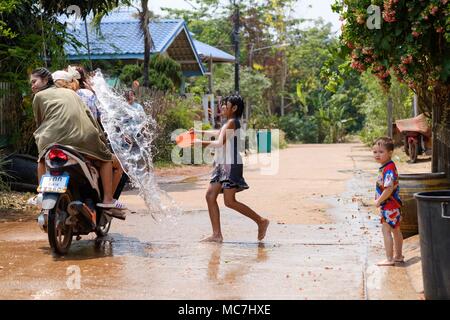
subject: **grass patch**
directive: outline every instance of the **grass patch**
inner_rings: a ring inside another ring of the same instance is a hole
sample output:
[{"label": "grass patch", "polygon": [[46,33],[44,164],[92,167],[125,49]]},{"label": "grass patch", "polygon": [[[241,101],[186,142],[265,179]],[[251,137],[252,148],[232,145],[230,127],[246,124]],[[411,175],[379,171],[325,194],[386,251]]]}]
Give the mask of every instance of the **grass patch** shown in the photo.
[{"label": "grass patch", "polygon": [[184,166],[185,165],[179,165],[174,163],[170,161],[156,161],[154,164],[154,168],[157,169],[165,169],[180,168]]}]

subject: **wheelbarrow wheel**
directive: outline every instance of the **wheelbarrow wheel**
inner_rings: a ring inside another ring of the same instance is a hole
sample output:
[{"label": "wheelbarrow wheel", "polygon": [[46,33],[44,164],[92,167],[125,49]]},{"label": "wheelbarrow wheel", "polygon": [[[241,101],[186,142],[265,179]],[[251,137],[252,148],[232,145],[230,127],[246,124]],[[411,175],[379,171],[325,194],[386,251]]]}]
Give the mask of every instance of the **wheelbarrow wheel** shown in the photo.
[{"label": "wheelbarrow wheel", "polygon": [[409,145],[407,137],[405,137],[404,142],[404,151],[408,157],[410,155],[409,150]]},{"label": "wheelbarrow wheel", "polygon": [[416,141],[409,143],[409,152],[410,162],[412,163],[416,163],[418,154],[418,145]]}]

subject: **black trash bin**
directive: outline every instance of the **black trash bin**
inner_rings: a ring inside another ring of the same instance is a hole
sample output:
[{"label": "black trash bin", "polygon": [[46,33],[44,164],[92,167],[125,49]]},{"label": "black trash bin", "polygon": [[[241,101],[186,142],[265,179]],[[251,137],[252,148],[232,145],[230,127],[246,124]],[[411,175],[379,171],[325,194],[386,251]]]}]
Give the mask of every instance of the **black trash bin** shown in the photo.
[{"label": "black trash bin", "polygon": [[16,191],[25,192],[37,192],[36,190],[38,186],[37,169],[37,158],[30,155],[20,154],[12,154],[5,158],[6,162],[5,166],[3,168],[9,176],[7,180],[10,185],[12,190]]},{"label": "black trash bin", "polygon": [[450,189],[443,191],[436,191],[416,193],[414,196],[417,201],[418,217],[418,223],[420,238],[421,257],[425,299],[436,300],[450,299]]}]

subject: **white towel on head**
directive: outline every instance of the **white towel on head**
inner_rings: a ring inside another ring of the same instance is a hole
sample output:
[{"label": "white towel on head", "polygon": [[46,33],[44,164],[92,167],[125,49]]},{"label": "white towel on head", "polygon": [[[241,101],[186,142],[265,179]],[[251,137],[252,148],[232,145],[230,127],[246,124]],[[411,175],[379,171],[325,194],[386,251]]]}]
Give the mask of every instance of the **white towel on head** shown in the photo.
[{"label": "white towel on head", "polygon": [[73,76],[69,73],[65,71],[61,70],[59,70],[52,73],[52,77],[54,81],[60,80],[64,80],[70,82],[73,80]]},{"label": "white towel on head", "polygon": [[52,75],[53,80],[55,81],[60,80],[64,80],[68,82],[72,82],[75,79],[80,79],[81,77],[78,71],[73,67],[69,65],[68,67],[68,71],[61,70],[55,71]]},{"label": "white towel on head", "polygon": [[76,68],[69,65],[68,68],[67,72],[71,75],[72,75],[73,80],[74,79],[78,79],[77,80],[81,78],[81,77],[80,73],[76,70]]}]

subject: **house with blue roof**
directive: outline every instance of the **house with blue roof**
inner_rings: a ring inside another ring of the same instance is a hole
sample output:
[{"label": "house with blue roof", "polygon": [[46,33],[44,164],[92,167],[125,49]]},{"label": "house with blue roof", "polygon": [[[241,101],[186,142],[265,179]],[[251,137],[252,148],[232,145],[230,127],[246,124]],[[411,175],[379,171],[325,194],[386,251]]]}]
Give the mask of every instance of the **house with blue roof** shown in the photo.
[{"label": "house with blue roof", "polygon": [[[69,45],[64,46],[68,61],[93,60],[119,60],[131,62],[143,60],[144,56],[144,41],[140,30],[137,12],[135,8],[118,8],[103,18],[97,29],[91,26],[92,17],[87,17],[85,22],[68,21],[68,32],[74,36],[84,47],[76,47]],[[182,72],[184,77],[201,76],[207,73],[204,62],[227,63],[236,61],[234,56],[194,39],[188,29],[184,20],[172,19],[151,20],[149,27],[153,42],[152,54],[166,54],[181,65]]]}]

